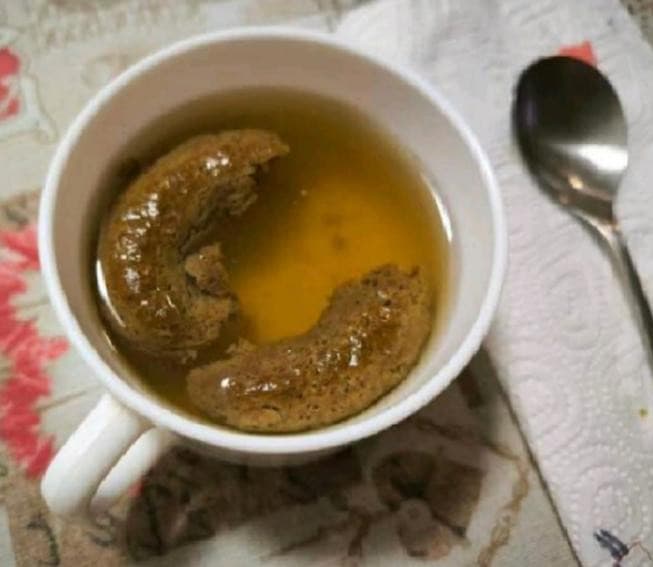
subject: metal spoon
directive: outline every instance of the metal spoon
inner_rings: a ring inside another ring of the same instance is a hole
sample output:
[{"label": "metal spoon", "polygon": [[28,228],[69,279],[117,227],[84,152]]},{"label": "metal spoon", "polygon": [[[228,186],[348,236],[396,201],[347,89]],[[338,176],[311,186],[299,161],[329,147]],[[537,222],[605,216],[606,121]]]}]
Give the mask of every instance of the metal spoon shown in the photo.
[{"label": "metal spoon", "polygon": [[653,363],[653,315],[615,216],[613,203],[628,163],[627,128],[623,111],[615,91],[606,78],[594,67],[574,58],[556,56],[539,60],[527,68],[520,76],[517,87],[513,118],[517,139],[523,155],[531,171],[545,190],[562,205],[597,232],[606,242],[614,260],[614,264],[628,294],[628,298],[649,347],[649,358]]}]

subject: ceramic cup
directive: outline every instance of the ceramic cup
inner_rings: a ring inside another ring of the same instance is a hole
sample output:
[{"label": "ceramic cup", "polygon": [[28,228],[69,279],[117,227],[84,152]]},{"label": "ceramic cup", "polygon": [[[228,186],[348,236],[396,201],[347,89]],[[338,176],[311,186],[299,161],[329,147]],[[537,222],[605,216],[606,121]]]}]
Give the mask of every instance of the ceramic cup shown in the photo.
[{"label": "ceramic cup", "polygon": [[[176,44],[142,60],[105,87],[88,104],[62,139],[49,169],[40,209],[39,243],[43,272],[51,301],[66,334],[107,392],[54,458],[42,482],[43,497],[54,512],[67,515],[100,511],[107,506],[150,468],[171,443],[183,443],[229,461],[257,465],[294,463],[312,459],[374,434],[413,414],[440,393],[460,372],[482,343],[498,301],[506,262],[506,232],[500,195],[487,157],[467,125],[437,90],[409,71],[360,52],[326,35],[296,30],[252,28],[199,36]],[[151,395],[133,376],[106,339],[93,295],[90,264],[93,230],[99,215],[107,176],[114,170],[127,142],[154,120],[197,98],[248,86],[276,86],[316,92],[360,108],[411,153],[434,181],[451,225],[454,283],[446,320],[425,348],[420,362],[402,383],[371,408],[346,421],[318,430],[288,435],[266,435],[241,432],[200,422]]]}]

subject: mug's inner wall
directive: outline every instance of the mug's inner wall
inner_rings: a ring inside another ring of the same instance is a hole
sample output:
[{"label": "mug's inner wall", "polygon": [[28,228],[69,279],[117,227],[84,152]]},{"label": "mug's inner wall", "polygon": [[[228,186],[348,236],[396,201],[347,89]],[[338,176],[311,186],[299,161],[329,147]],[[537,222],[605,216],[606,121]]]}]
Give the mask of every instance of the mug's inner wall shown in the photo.
[{"label": "mug's inner wall", "polygon": [[[106,206],[106,195],[96,190],[105,185],[106,177],[123,155],[124,146],[148,124],[189,101],[223,91],[262,86],[281,87],[314,92],[337,99],[361,109],[415,156],[434,179],[456,237],[451,255],[456,269],[454,290],[449,295],[448,319],[426,347],[420,364],[404,382],[373,407],[345,423],[362,420],[382,411],[437,377],[438,370],[454,355],[477,317],[486,292],[493,263],[494,234],[487,189],[479,167],[459,133],[428,96],[387,69],[347,51],[306,40],[280,37],[263,37],[231,40],[198,46],[162,61],[127,82],[99,107],[79,136],[62,173],[53,226],[54,249],[61,283],[79,325],[104,361],[121,377],[130,377],[121,358],[116,357],[103,333],[89,279],[90,247],[94,240],[98,211]],[[132,386],[141,391],[145,390],[137,380],[130,380]],[[85,243],[79,247],[71,247],[70,242]]]}]

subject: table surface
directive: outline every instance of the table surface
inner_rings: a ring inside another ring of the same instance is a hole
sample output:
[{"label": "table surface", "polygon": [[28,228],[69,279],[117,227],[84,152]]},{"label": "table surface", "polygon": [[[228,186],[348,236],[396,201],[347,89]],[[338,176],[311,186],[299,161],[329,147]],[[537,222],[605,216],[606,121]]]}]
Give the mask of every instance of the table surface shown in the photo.
[{"label": "table surface", "polygon": [[[314,29],[333,29],[344,12],[361,2],[353,0],[183,0],[7,0],[0,8],[0,216],[0,565],[176,565],[389,565],[575,565],[574,558],[485,353],[481,351],[458,381],[422,412],[389,431],[319,463],[294,468],[255,469],[214,462],[183,448],[174,448],[127,498],[93,525],[77,525],[50,516],[39,495],[37,483],[53,454],[99,397],[102,390],[66,342],[48,304],[38,269],[35,230],[39,190],[49,159],[63,130],[92,94],[131,63],[155,49],[192,34],[244,24],[293,22]],[[647,34],[653,27],[653,1],[627,2]]]}]

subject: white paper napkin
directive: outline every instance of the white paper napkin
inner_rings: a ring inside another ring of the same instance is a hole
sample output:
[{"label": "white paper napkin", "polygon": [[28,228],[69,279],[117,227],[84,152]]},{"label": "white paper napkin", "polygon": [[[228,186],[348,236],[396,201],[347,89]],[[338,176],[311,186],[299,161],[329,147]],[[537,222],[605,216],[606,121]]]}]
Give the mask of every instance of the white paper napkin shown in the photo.
[{"label": "white paper napkin", "polygon": [[616,85],[628,118],[631,164],[619,197],[617,211],[649,295],[653,299],[653,52],[617,0],[578,2],[571,0],[467,0],[461,3],[444,0],[380,0],[357,9],[345,18],[337,33],[365,49],[415,67],[451,99],[476,131],[493,162],[503,191],[509,223],[510,265],[503,299],[487,346],[579,558],[586,565],[609,565],[621,556],[623,565],[650,565],[645,548],[653,549],[653,379],[637,330],[607,255],[588,231],[540,192],[526,171],[511,137],[510,114],[514,85],[520,71],[537,57],[558,53],[561,48],[589,41],[600,67]]}]

